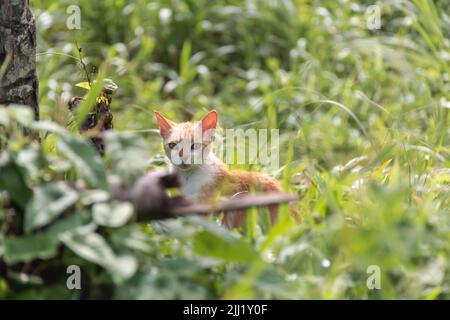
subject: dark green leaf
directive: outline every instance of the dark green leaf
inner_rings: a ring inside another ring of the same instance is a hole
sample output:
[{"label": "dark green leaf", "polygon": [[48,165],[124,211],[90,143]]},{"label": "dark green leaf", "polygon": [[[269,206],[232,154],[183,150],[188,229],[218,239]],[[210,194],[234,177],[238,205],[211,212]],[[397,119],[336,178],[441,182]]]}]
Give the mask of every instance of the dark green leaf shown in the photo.
[{"label": "dark green leaf", "polygon": [[252,261],[258,257],[258,255],[254,250],[251,245],[242,239],[205,230],[199,232],[194,236],[193,243],[194,251],[198,254],[222,259],[228,262],[248,262]]},{"label": "dark green leaf", "polygon": [[4,240],[3,235],[0,234],[0,257],[4,255]]},{"label": "dark green leaf", "polygon": [[2,246],[1,241],[3,241],[3,249],[6,263],[13,264],[19,262],[25,262],[34,260],[38,258],[47,259],[56,256],[60,240],[58,236],[64,232],[69,232],[89,222],[91,217],[86,212],[73,214],[62,220],[55,223],[46,230],[37,234],[19,237],[8,237],[0,241],[0,257],[1,255]]},{"label": "dark green leaf", "polygon": [[23,207],[25,207],[27,203],[30,199],[32,195],[32,191],[28,185],[26,175],[26,170],[20,166],[16,163],[11,155],[4,154],[0,159],[0,190],[6,190],[9,194],[17,203]]},{"label": "dark green leaf", "polygon": [[48,259],[54,257],[57,253],[59,242],[58,238],[51,234],[47,233],[40,233],[40,234],[18,237],[8,237],[4,239],[4,247],[5,255],[4,253],[5,262],[9,264],[14,264],[18,262],[27,262],[38,258],[43,259]]},{"label": "dark green leaf", "polygon": [[80,294],[80,290],[68,290],[65,281],[61,281],[64,283],[59,283],[51,285],[39,286],[38,287],[26,288],[14,295],[14,299],[21,300],[60,300],[79,299]]}]

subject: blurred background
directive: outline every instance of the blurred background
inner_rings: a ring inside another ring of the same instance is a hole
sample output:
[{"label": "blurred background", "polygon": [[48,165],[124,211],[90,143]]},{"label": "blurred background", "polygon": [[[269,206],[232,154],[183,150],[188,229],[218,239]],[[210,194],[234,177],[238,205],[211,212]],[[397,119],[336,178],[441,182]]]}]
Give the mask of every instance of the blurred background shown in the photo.
[{"label": "blurred background", "polygon": [[[374,156],[390,143],[406,142],[434,147],[443,146],[448,141],[447,122],[448,118],[449,10],[446,1],[299,1],[144,1],[105,0],[100,2],[33,0],[31,4],[36,16],[38,32],[38,70],[40,81],[40,104],[43,118],[58,118],[58,110],[65,109],[69,97],[84,94],[84,90],[73,85],[87,79],[80,65],[76,44],[83,49],[83,55],[89,71],[95,73],[102,64],[107,64],[107,76],[115,81],[120,89],[112,105],[117,130],[141,130],[156,128],[152,110],[159,110],[172,119],[187,120],[215,107],[219,112],[221,126],[227,128],[249,125],[256,127],[280,127],[284,140],[295,139],[295,156],[305,162],[317,164],[328,169],[361,153]],[[72,11],[66,12],[70,5],[80,6],[81,30],[68,30],[66,23]],[[369,30],[366,10],[375,3],[380,10],[380,29]]]}]

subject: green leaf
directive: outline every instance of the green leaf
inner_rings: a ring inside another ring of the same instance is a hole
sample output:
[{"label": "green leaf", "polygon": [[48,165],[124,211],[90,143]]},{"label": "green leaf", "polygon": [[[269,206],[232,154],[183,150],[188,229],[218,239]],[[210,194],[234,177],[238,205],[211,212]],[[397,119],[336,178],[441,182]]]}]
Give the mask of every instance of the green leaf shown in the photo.
[{"label": "green leaf", "polygon": [[176,299],[176,290],[178,282],[175,274],[163,271],[157,273],[148,271],[144,273],[140,271],[133,278],[119,286],[115,293],[115,299],[151,300],[166,299]]},{"label": "green leaf", "polygon": [[8,285],[5,279],[1,278],[0,279],[0,300],[5,300],[7,295],[8,289]]},{"label": "green leaf", "polygon": [[90,212],[87,211],[77,212],[66,217],[52,224],[44,231],[56,237],[65,232],[70,231],[77,232],[78,228],[89,224],[92,220]]},{"label": "green leaf", "polygon": [[[90,222],[91,218],[87,212],[83,212],[68,216],[62,220],[52,224],[49,228],[42,232],[31,235],[19,237],[8,237],[0,241],[0,257],[2,254],[1,250],[2,250],[5,257],[5,261],[9,264],[14,264],[18,262],[28,262],[39,258],[42,259],[48,259],[54,257],[58,252],[59,242],[60,244],[59,236],[63,233],[75,232],[78,228]],[[3,249],[1,249],[2,246],[1,242],[3,242]]]},{"label": "green leaf", "polygon": [[61,241],[70,249],[82,258],[86,260],[104,267],[109,272],[116,283],[121,283],[134,275],[137,269],[137,260],[132,256],[116,256],[109,245],[101,235],[93,232],[67,232],[60,236]]},{"label": "green leaf", "polygon": [[86,118],[91,109],[95,104],[96,103],[96,99],[101,91],[102,90],[104,81],[102,79],[98,81],[95,81],[92,87],[82,102],[76,109],[75,121],[78,126],[80,126]]},{"label": "green leaf", "polygon": [[76,233],[63,233],[60,237],[64,244],[73,251],[81,257],[86,260],[94,263],[103,266],[109,262],[113,261],[115,257],[113,252],[103,237],[96,233],[89,233],[85,234],[80,232],[80,233],[74,232]]},{"label": "green leaf", "polygon": [[4,239],[3,235],[0,234],[0,256],[1,258],[4,254]]},{"label": "green leaf", "polygon": [[196,234],[193,239],[193,243],[194,251],[198,254],[222,259],[228,262],[250,262],[258,258],[258,255],[251,245],[242,239],[236,238],[228,234],[222,234],[205,230]]},{"label": "green leaf", "polygon": [[26,207],[25,226],[25,231],[29,232],[35,229],[46,225],[52,221],[77,201],[79,197],[78,193],[65,184],[60,182],[58,183],[51,183],[37,187],[35,190],[31,200]]},{"label": "green leaf", "polygon": [[77,87],[78,87],[88,90],[92,89],[91,88],[91,84],[90,86],[89,82],[81,82],[74,85]]},{"label": "green leaf", "polygon": [[256,239],[257,235],[258,217],[258,211],[255,207],[248,209],[245,219],[245,233],[246,237],[252,241]]},{"label": "green leaf", "polygon": [[259,248],[259,252],[262,252],[270,246],[277,238],[282,236],[286,234],[291,229],[295,226],[295,222],[293,222],[293,219],[287,215],[280,215],[278,220],[276,224],[271,228],[269,233],[268,233],[266,238]]},{"label": "green leaf", "polygon": [[115,228],[125,225],[130,219],[133,215],[134,211],[132,204],[125,202],[113,201],[109,203],[98,203],[93,206],[93,217],[95,222],[100,225],[103,226]]},{"label": "green leaf", "polygon": [[81,290],[68,290],[63,276],[61,282],[54,284],[47,284],[44,286],[29,286],[24,288],[18,292],[14,294],[14,299],[19,300],[76,300],[80,298]]},{"label": "green leaf", "polygon": [[52,234],[48,233],[42,233],[33,235],[18,237],[8,237],[4,239],[4,259],[7,264],[14,264],[20,262],[28,262],[37,259],[48,259],[56,256],[58,251],[59,239]]},{"label": "green leaf", "polygon": [[4,156],[0,158],[0,190],[3,190],[7,191],[14,201],[22,207],[25,207],[27,203],[30,199],[32,195],[32,191],[27,182],[26,173],[25,169],[18,165],[11,154],[4,154]]},{"label": "green leaf", "polygon": [[0,106],[0,125],[2,125],[8,127],[9,127],[10,123],[9,114],[8,116],[7,108],[3,106]]},{"label": "green leaf", "polygon": [[34,119],[34,113],[31,108],[27,106],[14,104],[11,104],[6,107],[0,107],[0,124],[7,126],[9,126],[11,120],[15,120],[18,123],[24,126],[29,126],[33,123]]},{"label": "green leaf", "polygon": [[49,121],[37,121],[39,122],[34,122],[31,126],[32,129],[39,131],[41,131],[53,133],[60,135],[67,135],[69,134],[67,130],[63,127],[53,122]]},{"label": "green leaf", "polygon": [[80,195],[80,199],[81,203],[85,206],[89,206],[94,204],[97,203],[104,202],[109,200],[111,196],[109,192],[102,190],[96,189],[92,189],[94,190],[85,190],[81,191]]},{"label": "green leaf", "polygon": [[138,268],[138,262],[135,256],[131,255],[120,255],[122,256],[117,256],[115,260],[104,267],[109,271],[112,276],[115,283],[118,284],[122,283],[126,280],[133,276],[136,272]]},{"label": "green leaf", "polygon": [[161,258],[150,267],[141,269],[133,277],[119,287],[115,292],[115,299],[192,299],[196,300],[208,298],[208,278],[202,276],[206,269],[199,267],[196,260],[189,260],[182,258]]},{"label": "green leaf", "polygon": [[45,158],[40,147],[36,144],[31,144],[26,146],[18,152],[16,159],[17,164],[27,170],[27,174],[31,179],[32,181],[39,179],[40,169],[45,167],[47,163]]},{"label": "green leaf", "polygon": [[110,238],[112,243],[115,248],[121,248],[125,247],[132,250],[136,251],[140,251],[148,254],[160,251],[158,245],[149,233],[144,232],[141,226],[136,224],[133,224],[122,227],[124,228],[118,228],[110,231]]},{"label": "green leaf", "polygon": [[127,133],[110,131],[107,132],[105,137],[106,147],[106,153],[109,159],[112,172],[121,177],[124,181],[129,183],[133,182],[136,178],[144,173],[148,164],[148,160],[150,156],[149,146],[142,136],[132,133]]},{"label": "green leaf", "polygon": [[57,141],[57,146],[60,152],[64,154],[73,164],[76,168],[79,175],[84,178],[89,186],[93,188],[107,189],[107,178],[105,169],[102,160],[93,147],[84,140],[74,136],[68,135],[61,135]]},{"label": "green leaf", "polygon": [[184,41],[182,49],[180,59],[180,76],[183,78],[187,79],[190,68],[190,62],[189,62],[191,55],[191,42],[189,41]]}]

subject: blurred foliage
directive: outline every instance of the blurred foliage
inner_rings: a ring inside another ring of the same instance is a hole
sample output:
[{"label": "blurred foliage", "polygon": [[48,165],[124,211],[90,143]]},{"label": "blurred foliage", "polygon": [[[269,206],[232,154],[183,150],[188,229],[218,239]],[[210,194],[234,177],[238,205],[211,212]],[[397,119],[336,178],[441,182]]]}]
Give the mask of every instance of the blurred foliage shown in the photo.
[{"label": "blurred foliage", "polygon": [[[0,298],[182,298],[387,299],[397,298],[450,299],[450,161],[449,156],[450,62],[450,14],[447,0],[380,1],[382,29],[368,30],[365,13],[372,1],[238,0],[175,0],[143,1],[35,0],[31,2],[37,20],[41,123],[33,123],[24,109],[0,108],[0,203],[0,260]],[[129,205],[109,201],[105,183],[107,174],[116,174],[130,182],[149,168],[165,163],[153,115],[154,108],[177,120],[197,119],[205,110],[218,109],[221,128],[247,127],[280,129],[280,170],[270,173],[282,179],[286,189],[298,191],[304,198],[297,204],[305,219],[299,226],[284,218],[272,227],[251,219],[244,234],[223,230],[212,220],[193,218],[154,223],[148,226],[132,223]],[[89,72],[113,79],[119,87],[112,104],[115,130],[107,138],[105,164],[83,138],[64,129],[72,118],[65,105],[72,96],[86,93],[74,84],[86,81],[75,43],[81,47]],[[83,291],[66,289],[66,267],[73,264],[81,266]],[[75,4],[81,8],[81,30],[67,30],[67,6]],[[381,271],[381,290],[369,290],[366,285],[368,266],[377,264]],[[17,123],[41,132],[42,145],[30,142],[17,128]],[[83,178],[90,191],[79,192],[61,185],[61,180],[70,181]]]}]

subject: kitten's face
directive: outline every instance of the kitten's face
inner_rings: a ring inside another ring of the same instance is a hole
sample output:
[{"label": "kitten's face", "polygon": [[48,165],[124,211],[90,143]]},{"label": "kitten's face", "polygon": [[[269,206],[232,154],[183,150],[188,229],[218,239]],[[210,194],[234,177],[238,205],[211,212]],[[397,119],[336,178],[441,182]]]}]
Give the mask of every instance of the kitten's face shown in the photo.
[{"label": "kitten's face", "polygon": [[166,118],[159,113],[155,112],[157,122],[159,126],[165,152],[172,164],[181,170],[190,170],[204,164],[207,160],[211,150],[213,138],[217,124],[218,117],[216,111],[211,111],[203,117],[202,121],[196,122],[192,122],[176,123]]}]

